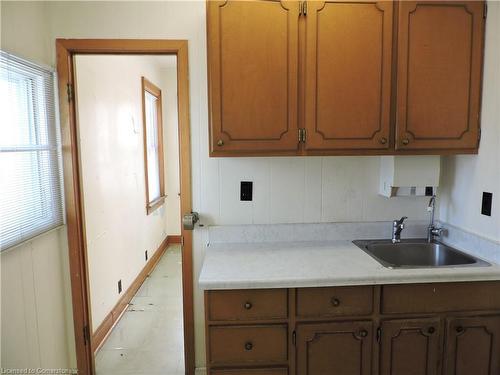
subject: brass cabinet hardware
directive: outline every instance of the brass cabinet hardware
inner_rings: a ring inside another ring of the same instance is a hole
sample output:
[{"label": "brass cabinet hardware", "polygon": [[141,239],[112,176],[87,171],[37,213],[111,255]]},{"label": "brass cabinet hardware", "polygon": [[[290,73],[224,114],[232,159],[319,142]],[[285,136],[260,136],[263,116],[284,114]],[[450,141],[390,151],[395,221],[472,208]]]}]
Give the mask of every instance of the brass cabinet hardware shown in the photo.
[{"label": "brass cabinet hardware", "polygon": [[301,143],[305,143],[306,141],[306,129],[304,128],[299,128],[298,131],[298,142]]}]

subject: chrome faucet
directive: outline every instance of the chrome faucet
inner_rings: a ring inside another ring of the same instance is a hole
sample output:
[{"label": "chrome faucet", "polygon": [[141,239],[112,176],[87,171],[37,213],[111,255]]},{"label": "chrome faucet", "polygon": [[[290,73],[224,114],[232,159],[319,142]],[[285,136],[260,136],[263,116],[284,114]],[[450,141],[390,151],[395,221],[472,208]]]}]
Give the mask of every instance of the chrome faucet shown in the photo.
[{"label": "chrome faucet", "polygon": [[435,237],[440,237],[445,229],[437,227],[434,224],[435,212],[435,206],[436,196],[434,195],[433,194],[429,202],[427,210],[431,213],[430,217],[430,221],[429,225],[427,229],[427,239],[428,243],[433,241]]},{"label": "chrome faucet", "polygon": [[408,217],[404,216],[399,220],[395,220],[393,221],[392,232],[392,243],[399,243],[401,240],[401,233],[404,228],[404,222],[407,218]]}]

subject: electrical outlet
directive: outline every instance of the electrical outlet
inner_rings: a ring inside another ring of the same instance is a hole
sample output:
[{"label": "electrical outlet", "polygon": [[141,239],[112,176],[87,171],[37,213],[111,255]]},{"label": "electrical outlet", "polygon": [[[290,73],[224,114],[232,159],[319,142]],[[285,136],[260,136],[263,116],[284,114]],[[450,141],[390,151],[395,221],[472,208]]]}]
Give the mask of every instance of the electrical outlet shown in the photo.
[{"label": "electrical outlet", "polygon": [[240,190],[240,201],[252,201],[253,199],[253,182],[251,181],[241,181]]},{"label": "electrical outlet", "polygon": [[122,283],[121,278],[118,282],[118,293],[120,294],[122,291]]},{"label": "electrical outlet", "polygon": [[148,259],[148,252],[146,249],[145,254],[145,261],[149,260]]},{"label": "electrical outlet", "polygon": [[483,192],[482,198],[481,213],[482,215],[491,216],[492,204],[492,198],[493,194],[489,192]]}]

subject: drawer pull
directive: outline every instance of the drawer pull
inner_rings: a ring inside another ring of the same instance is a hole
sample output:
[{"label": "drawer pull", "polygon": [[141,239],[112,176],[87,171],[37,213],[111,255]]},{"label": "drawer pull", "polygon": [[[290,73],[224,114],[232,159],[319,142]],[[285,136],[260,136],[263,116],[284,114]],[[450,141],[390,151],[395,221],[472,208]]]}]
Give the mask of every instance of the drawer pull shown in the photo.
[{"label": "drawer pull", "polygon": [[368,336],[368,332],[365,330],[361,330],[358,335],[360,336],[358,337],[364,338]]},{"label": "drawer pull", "polygon": [[340,306],[340,300],[337,298],[333,297],[331,300],[331,302],[332,306],[336,307]]},{"label": "drawer pull", "polygon": [[246,342],[245,345],[245,350],[247,351],[251,351],[253,349],[253,345],[252,342]]},{"label": "drawer pull", "polygon": [[459,333],[460,333],[464,332],[464,328],[462,326],[458,326],[457,328],[456,326],[456,332]]},{"label": "drawer pull", "polygon": [[220,138],[217,142],[217,145],[220,147],[224,145],[224,141],[221,139]]},{"label": "drawer pull", "polygon": [[427,334],[431,334],[431,335],[435,333],[435,328],[433,327],[429,327],[427,332],[429,333]]},{"label": "drawer pull", "polygon": [[253,306],[251,302],[247,302],[244,304],[244,308],[247,310],[250,310]]}]

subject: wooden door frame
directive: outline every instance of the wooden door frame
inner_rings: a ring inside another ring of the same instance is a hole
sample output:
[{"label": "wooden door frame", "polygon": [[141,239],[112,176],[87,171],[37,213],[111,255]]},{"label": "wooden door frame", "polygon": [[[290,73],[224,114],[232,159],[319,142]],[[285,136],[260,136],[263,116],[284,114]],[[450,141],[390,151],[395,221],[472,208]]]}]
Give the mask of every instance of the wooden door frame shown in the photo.
[{"label": "wooden door frame", "polygon": [[[76,105],[74,98],[75,70],[73,57],[77,54],[162,54],[176,55],[177,59],[178,117],[181,205],[181,213],[192,212],[190,127],[189,110],[188,45],[187,40],[115,39],[56,39],[57,65],[64,180],[71,288],[78,374],[87,375],[95,374],[93,349],[90,342],[91,324],[88,265],[86,249],[81,166],[80,162]],[[184,336],[185,374],[193,375],[195,366],[194,349],[193,275],[192,246],[192,231],[182,230],[183,245],[182,252],[183,316]]]}]

